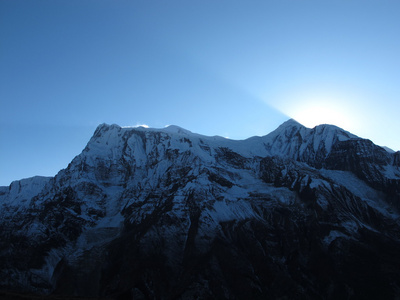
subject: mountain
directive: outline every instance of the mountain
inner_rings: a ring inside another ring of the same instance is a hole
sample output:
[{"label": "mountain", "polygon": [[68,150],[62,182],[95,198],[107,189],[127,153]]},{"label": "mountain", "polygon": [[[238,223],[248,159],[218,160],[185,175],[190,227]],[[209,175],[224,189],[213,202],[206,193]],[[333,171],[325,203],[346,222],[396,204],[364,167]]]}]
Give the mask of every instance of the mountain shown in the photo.
[{"label": "mountain", "polygon": [[115,125],[100,124],[84,150],[53,178],[36,177],[13,182],[10,187],[0,187],[0,289],[42,295],[61,295],[118,299],[388,299],[398,299],[400,294],[400,152],[390,153],[383,148],[332,125],[322,125],[309,129],[290,119],[268,135],[239,141],[196,134],[177,126],[162,129],[142,128],[126,128]]}]

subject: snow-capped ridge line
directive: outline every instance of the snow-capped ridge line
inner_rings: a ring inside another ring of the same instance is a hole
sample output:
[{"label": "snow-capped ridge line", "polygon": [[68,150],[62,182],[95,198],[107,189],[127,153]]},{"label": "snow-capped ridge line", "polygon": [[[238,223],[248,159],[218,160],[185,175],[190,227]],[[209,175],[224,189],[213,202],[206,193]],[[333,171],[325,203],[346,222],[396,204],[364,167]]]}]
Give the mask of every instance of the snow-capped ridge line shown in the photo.
[{"label": "snow-capped ridge line", "polygon": [[341,135],[348,136],[348,138],[359,138],[359,137],[335,125],[329,124],[321,124],[316,126],[312,128],[307,127],[303,125],[294,119],[292,118],[279,125],[276,129],[271,132],[261,136],[251,136],[247,138],[243,139],[237,139],[227,138],[220,135],[204,135],[200,133],[196,133],[180,126],[171,124],[166,126],[162,128],[150,127],[148,125],[142,124],[137,125],[133,126],[121,126],[115,123],[111,124],[103,123],[96,128],[95,132],[103,132],[114,129],[121,130],[132,130],[149,131],[162,132],[174,134],[179,134],[190,135],[205,138],[221,139],[235,141],[246,141],[255,138],[262,138],[275,135],[280,134],[289,130],[300,130],[304,132],[313,131],[317,132],[330,131],[338,133],[341,133]]},{"label": "snow-capped ridge line", "polygon": [[114,149],[118,145],[122,147],[124,136],[131,136],[131,134],[126,135],[127,132],[136,133],[140,135],[144,138],[143,134],[148,137],[151,132],[165,134],[175,140],[174,147],[181,148],[178,144],[189,141],[193,145],[197,145],[196,148],[205,148],[201,144],[205,142],[208,146],[214,149],[221,147],[225,147],[245,157],[251,157],[258,156],[262,157],[275,155],[308,162],[316,157],[327,157],[330,153],[333,146],[340,142],[344,142],[352,139],[363,140],[357,136],[334,125],[326,124],[319,125],[312,128],[307,128],[294,119],[289,119],[269,134],[262,136],[255,136],[242,140],[229,139],[219,136],[207,136],[193,132],[176,125],[170,125],[164,128],[140,127],[122,127],[115,124],[109,125],[105,123],[99,125],[88,144],[93,148],[98,149],[97,153],[101,153],[105,148]]},{"label": "snow-capped ridge line", "polygon": [[[126,132],[136,132],[140,134],[154,132],[162,133],[174,138],[174,147],[179,148],[178,144],[192,142],[196,149],[203,148],[206,146],[212,149],[221,148],[227,148],[243,156],[248,158],[256,156],[262,157],[271,156],[279,156],[302,161],[308,161],[314,159],[316,155],[327,157],[335,144],[353,139],[360,140],[365,140],[335,125],[325,124],[318,125],[313,128],[306,127],[294,119],[289,119],[269,134],[262,136],[253,136],[243,140],[228,139],[221,136],[209,136],[196,133],[173,124],[163,128],[157,128],[138,126],[122,126],[115,124],[102,123],[98,125],[94,133],[83,152],[88,154],[89,148],[92,154],[101,155],[105,155],[105,150],[109,151],[115,155],[117,150],[117,146],[124,148],[123,143],[124,136],[131,136]],[[396,155],[397,152],[392,152],[388,151],[384,148],[388,154],[392,159],[394,165],[398,165],[400,155]],[[205,142],[208,145],[200,145]],[[182,149],[186,149],[184,145]]]}]

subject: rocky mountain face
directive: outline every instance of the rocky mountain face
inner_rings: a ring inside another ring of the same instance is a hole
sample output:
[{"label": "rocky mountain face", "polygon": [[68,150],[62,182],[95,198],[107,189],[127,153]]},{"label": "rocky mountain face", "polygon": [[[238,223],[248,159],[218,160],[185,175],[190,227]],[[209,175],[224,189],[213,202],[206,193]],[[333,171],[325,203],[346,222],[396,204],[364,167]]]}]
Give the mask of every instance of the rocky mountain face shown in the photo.
[{"label": "rocky mountain face", "polygon": [[173,125],[164,129],[130,128],[103,124],[99,126],[83,152],[53,178],[36,177],[14,182],[8,187],[0,187],[0,289],[33,293],[121,299],[400,299],[400,152],[390,153],[368,140],[362,139],[335,126],[323,125],[309,129],[290,119],[269,135],[238,141],[195,134]]}]

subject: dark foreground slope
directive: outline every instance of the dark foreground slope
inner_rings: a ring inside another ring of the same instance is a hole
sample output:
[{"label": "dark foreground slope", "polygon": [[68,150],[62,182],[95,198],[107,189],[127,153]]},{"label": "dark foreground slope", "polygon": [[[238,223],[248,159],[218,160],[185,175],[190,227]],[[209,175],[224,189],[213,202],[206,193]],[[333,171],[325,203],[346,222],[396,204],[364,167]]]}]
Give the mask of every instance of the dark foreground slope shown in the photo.
[{"label": "dark foreground slope", "polygon": [[164,129],[124,128],[114,125],[100,125],[82,153],[54,178],[34,178],[15,182],[9,187],[0,188],[1,217],[0,222],[0,282],[2,289],[29,293],[124,299],[371,299],[395,299],[400,297],[400,230],[399,213],[400,191],[400,153],[389,153],[367,140],[361,139],[334,126],[322,125],[309,130],[291,119],[269,135],[240,141],[198,135],[174,126]]}]

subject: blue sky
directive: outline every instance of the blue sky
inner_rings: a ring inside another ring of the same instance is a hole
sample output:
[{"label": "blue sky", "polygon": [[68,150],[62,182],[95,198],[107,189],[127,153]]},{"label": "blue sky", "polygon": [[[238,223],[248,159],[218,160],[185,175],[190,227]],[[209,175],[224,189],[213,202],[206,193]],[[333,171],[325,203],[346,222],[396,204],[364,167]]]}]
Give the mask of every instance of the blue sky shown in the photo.
[{"label": "blue sky", "polygon": [[400,1],[338,0],[212,1],[58,0],[1,0],[0,5],[0,185],[8,185],[11,181],[37,175],[53,176],[82,151],[98,124],[105,122],[126,125],[148,124],[151,128],[175,124],[197,133],[226,136],[235,139],[267,134],[292,116],[308,127],[324,122],[334,124],[381,145],[400,150],[399,128],[400,94]]}]

